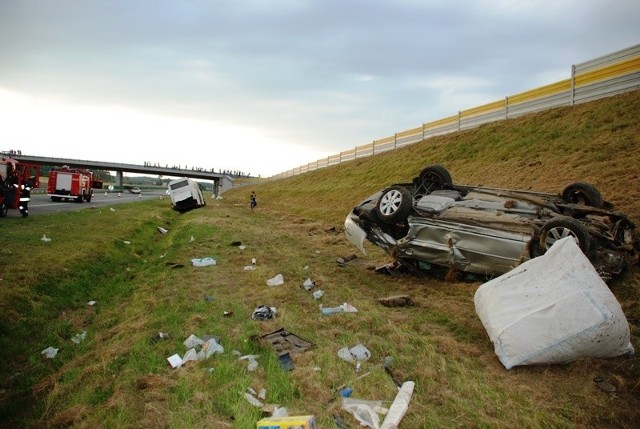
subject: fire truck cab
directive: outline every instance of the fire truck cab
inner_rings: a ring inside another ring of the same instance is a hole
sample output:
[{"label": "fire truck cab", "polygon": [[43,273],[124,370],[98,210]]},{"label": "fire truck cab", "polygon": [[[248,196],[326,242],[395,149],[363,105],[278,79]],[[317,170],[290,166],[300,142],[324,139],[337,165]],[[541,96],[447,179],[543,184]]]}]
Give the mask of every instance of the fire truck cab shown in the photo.
[{"label": "fire truck cab", "polygon": [[8,209],[19,209],[23,217],[28,216],[28,206],[32,189],[39,187],[40,173],[40,165],[21,162],[4,156],[0,159],[0,217],[4,217],[8,214]]}]

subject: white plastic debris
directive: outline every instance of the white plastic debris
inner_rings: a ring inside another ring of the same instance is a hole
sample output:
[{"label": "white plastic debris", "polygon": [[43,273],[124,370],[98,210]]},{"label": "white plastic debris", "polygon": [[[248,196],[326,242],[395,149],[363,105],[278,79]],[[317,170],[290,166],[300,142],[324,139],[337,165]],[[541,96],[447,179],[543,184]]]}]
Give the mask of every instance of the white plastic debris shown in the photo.
[{"label": "white plastic debris", "polygon": [[41,241],[46,242],[50,242],[51,240],[51,238],[47,237],[44,233],[41,239]]},{"label": "white plastic debris", "polygon": [[116,210],[114,208],[110,208],[110,211],[115,212]]},{"label": "white plastic debris", "polygon": [[162,234],[166,234],[170,231],[167,229],[162,227],[158,227],[157,230]]},{"label": "white plastic debris", "polygon": [[132,243],[129,241],[124,241],[125,246],[126,245],[130,245]]},{"label": "white plastic debris", "polygon": [[82,333],[79,333],[75,335],[70,340],[76,344],[78,344],[86,338],[87,331],[83,331]]},{"label": "white plastic debris", "polygon": [[264,404],[254,396],[251,393],[245,392],[244,395],[245,398],[248,402],[256,407],[262,407]]},{"label": "white plastic debris", "polygon": [[195,241],[195,237],[192,235],[190,238],[189,242],[191,242]]},{"label": "white plastic debris", "polygon": [[45,357],[51,359],[55,357],[56,356],[59,349],[57,348],[49,347],[41,351],[41,354],[45,355]]},{"label": "white plastic debris", "polygon": [[249,371],[253,371],[258,368],[258,363],[256,359],[260,356],[256,355],[243,355],[245,356],[241,356],[238,360],[247,360],[248,362],[247,368]]},{"label": "white plastic debris", "polygon": [[415,385],[414,381],[408,381],[403,383],[396,396],[380,428],[381,429],[397,429],[408,408]]},{"label": "white plastic debris", "polygon": [[194,267],[202,267],[216,265],[216,260],[213,258],[209,257],[206,257],[202,258],[196,258],[192,259],[192,263]]},{"label": "white plastic debris", "polygon": [[265,400],[266,398],[266,390],[265,388],[261,388],[257,395],[259,400]]},{"label": "white plastic debris", "polygon": [[311,290],[314,286],[315,288],[315,282],[314,282],[309,278],[307,278],[302,285],[305,290]]},{"label": "white plastic debris", "polygon": [[217,342],[215,338],[211,338],[204,343],[200,351],[197,356],[198,360],[208,359],[211,355],[216,354],[220,354],[224,353],[224,347]]},{"label": "white plastic debris", "polygon": [[354,363],[358,361],[366,361],[370,359],[371,353],[363,344],[358,344],[350,348],[345,347],[340,349],[337,353],[340,358],[350,363]]},{"label": "white plastic debris", "polygon": [[184,346],[188,349],[191,348],[194,348],[203,344],[204,342],[203,340],[196,336],[192,334],[183,342]]},{"label": "white plastic debris", "polygon": [[543,255],[525,262],[509,272],[482,285],[477,289],[474,299],[476,311],[494,345],[495,353],[507,370],[519,365],[564,363],[586,358],[610,358],[633,352],[628,323],[618,301],[571,237],[559,240]]},{"label": "white plastic debris", "polygon": [[383,414],[388,411],[382,407],[382,401],[377,401],[358,399],[347,397],[342,397],[342,408],[346,411],[353,415],[355,419],[359,422],[361,426],[368,427],[374,429],[380,429],[380,419],[379,414]]},{"label": "white plastic debris", "polygon": [[322,290],[317,290],[312,293],[314,294],[312,294],[315,299],[319,299],[324,295],[324,291]]},{"label": "white plastic debris", "polygon": [[186,352],[182,359],[182,364],[184,364],[189,361],[194,361],[198,360],[197,352],[196,352],[195,348],[191,348]]},{"label": "white plastic debris", "polygon": [[168,361],[172,367],[173,368],[177,368],[181,366],[183,362],[182,363],[182,358],[177,354],[175,354],[167,358]]},{"label": "white plastic debris", "polygon": [[245,266],[244,269],[246,271],[252,271],[256,269],[256,267],[252,265],[247,265],[249,266]]},{"label": "white plastic debris", "polygon": [[278,286],[284,284],[284,279],[282,274],[279,274],[274,277],[268,280],[267,281],[267,285],[271,287],[272,286]]},{"label": "white plastic debris", "polygon": [[87,304],[89,306],[94,306],[96,303],[96,301],[92,300],[93,301],[88,301]]},{"label": "white plastic debris", "polygon": [[238,246],[240,250],[244,250],[246,249],[246,245],[242,245]]}]

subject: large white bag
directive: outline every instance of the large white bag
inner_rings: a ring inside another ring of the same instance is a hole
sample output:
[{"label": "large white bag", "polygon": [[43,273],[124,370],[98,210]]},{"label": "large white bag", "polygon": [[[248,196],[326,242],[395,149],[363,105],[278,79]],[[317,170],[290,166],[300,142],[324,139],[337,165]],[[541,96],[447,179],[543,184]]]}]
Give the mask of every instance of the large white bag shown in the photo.
[{"label": "large white bag", "polygon": [[610,358],[635,351],[630,342],[629,326],[618,301],[572,238],[568,237],[556,242],[545,255],[527,261],[511,271],[480,286],[474,296],[475,309],[495,347],[495,352],[506,369],[521,365],[571,362],[583,358]]}]

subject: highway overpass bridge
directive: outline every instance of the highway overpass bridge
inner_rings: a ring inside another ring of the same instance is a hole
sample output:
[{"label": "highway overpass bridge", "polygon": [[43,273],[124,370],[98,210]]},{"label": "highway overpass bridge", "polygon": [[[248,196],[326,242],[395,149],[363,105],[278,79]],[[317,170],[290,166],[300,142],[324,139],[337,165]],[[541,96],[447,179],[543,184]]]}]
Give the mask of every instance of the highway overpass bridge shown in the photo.
[{"label": "highway overpass bridge", "polygon": [[1,156],[6,156],[15,159],[19,161],[41,165],[54,166],[61,166],[66,165],[72,167],[111,171],[116,172],[116,186],[121,187],[123,183],[123,173],[127,172],[132,173],[155,176],[184,177],[206,181],[211,180],[213,183],[213,193],[217,195],[233,186],[233,177],[225,174],[202,170],[194,170],[146,165],[141,165],[99,161],[82,160],[66,158],[49,157],[45,157],[33,155],[26,155],[7,152],[2,152]]}]

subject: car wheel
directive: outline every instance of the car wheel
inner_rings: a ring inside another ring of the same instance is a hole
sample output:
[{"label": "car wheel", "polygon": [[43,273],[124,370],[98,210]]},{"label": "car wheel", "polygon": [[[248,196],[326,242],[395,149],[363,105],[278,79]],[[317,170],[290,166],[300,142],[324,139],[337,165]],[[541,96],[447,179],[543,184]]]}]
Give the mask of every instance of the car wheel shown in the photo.
[{"label": "car wheel", "polygon": [[603,198],[597,188],[588,183],[578,182],[569,185],[564,190],[562,194],[562,200],[567,203],[576,204],[580,204],[593,207],[602,208],[604,204]]},{"label": "car wheel", "polygon": [[575,219],[567,217],[558,217],[547,222],[540,231],[538,243],[539,248],[537,254],[543,254],[557,241],[568,236],[572,236],[584,254],[588,254],[590,247],[590,236],[585,226]]},{"label": "car wheel", "polygon": [[411,211],[412,205],[412,197],[409,191],[404,186],[393,186],[384,190],[376,205],[376,211],[379,218],[386,224],[394,224],[405,220]]},{"label": "car wheel", "polygon": [[418,185],[424,194],[428,194],[433,191],[442,189],[447,185],[452,184],[452,179],[450,174],[446,168],[440,165],[434,164],[422,170],[418,177]]},{"label": "car wheel", "polygon": [[6,217],[7,213],[8,213],[8,206],[7,208],[6,204],[3,203],[1,204],[0,205],[0,217]]}]

